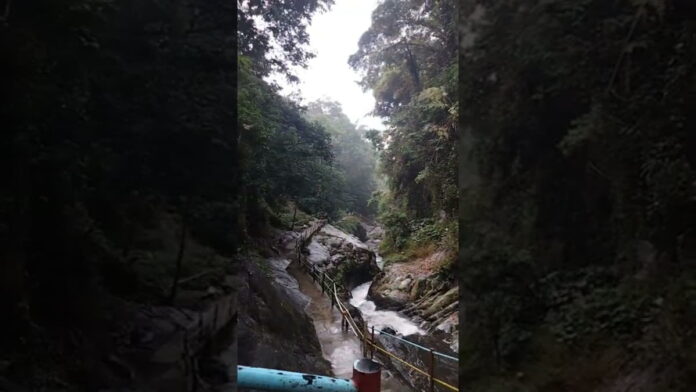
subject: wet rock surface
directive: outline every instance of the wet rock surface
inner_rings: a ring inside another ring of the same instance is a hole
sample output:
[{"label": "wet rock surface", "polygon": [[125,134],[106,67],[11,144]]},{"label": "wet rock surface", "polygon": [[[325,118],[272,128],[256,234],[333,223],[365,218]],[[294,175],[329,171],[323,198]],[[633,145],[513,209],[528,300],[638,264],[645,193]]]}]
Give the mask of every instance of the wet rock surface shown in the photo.
[{"label": "wet rock surface", "polygon": [[437,251],[429,256],[400,263],[395,263],[385,266],[381,273],[376,276],[368,292],[368,298],[376,304],[378,309],[396,310],[418,323],[419,327],[431,334],[437,331],[444,334],[446,341],[454,351],[458,351],[458,314],[459,292],[455,282],[448,280],[443,280],[437,272],[437,267],[447,256],[443,251]]},{"label": "wet rock surface", "polygon": [[[330,374],[331,366],[323,357],[312,321],[304,311],[305,301],[302,294],[295,288],[298,282],[288,284],[289,280],[294,278],[281,274],[277,271],[267,274],[251,262],[245,265],[246,279],[243,279],[239,296],[240,312],[238,344],[238,356],[240,365],[254,366],[320,374]],[[272,277],[274,273],[281,276],[278,282]],[[296,291],[292,296],[287,294]]]},{"label": "wet rock surface", "polygon": [[382,271],[380,274],[376,276],[368,292],[368,298],[375,302],[378,308],[383,309],[396,310],[400,310],[407,305],[410,299],[407,285],[402,285],[402,280],[398,278],[395,281],[394,277]]},{"label": "wet rock surface", "polygon": [[[359,356],[360,346],[344,344],[341,339],[350,338],[353,333],[340,333],[340,319],[319,287],[300,266],[289,261],[294,251],[294,242],[300,236],[285,232],[277,245],[278,257],[266,257],[263,269],[251,263],[248,269],[247,288],[243,283],[239,303],[245,309],[239,314],[251,313],[240,318],[239,349],[240,364],[307,372],[317,374],[350,373],[350,369],[335,366],[348,358]],[[459,291],[430,276],[389,270],[381,271],[376,262],[378,240],[368,239],[369,244],[326,224],[308,242],[302,256],[317,269],[337,278],[353,293],[362,285],[362,301],[354,302],[346,292],[343,301],[362,331],[366,322],[379,327],[398,336],[415,331],[422,333],[425,326],[430,329],[430,336],[416,334],[407,336],[410,341],[456,356],[449,348],[448,334],[432,325],[433,318],[448,319],[450,331],[456,331],[456,319],[451,318]],[[408,361],[428,370],[430,357],[428,352],[386,336],[376,337],[386,347]],[[378,355],[379,359],[395,372],[390,374],[410,386],[415,390],[428,390],[427,379],[397,361]],[[381,302],[401,311],[401,315],[392,312],[392,316],[383,315],[372,302],[364,302],[372,278],[376,281],[374,294],[383,298]],[[456,385],[457,365],[444,361],[436,366],[438,377]],[[214,375],[219,365],[212,363],[205,368]],[[379,229],[367,227],[366,231],[374,234]],[[411,321],[423,324],[420,330]],[[389,290],[377,290],[382,284]],[[410,390],[404,386],[392,390]]]},{"label": "wet rock surface", "polygon": [[349,290],[372,279],[380,271],[376,261],[376,255],[367,245],[354,236],[346,233],[327,223],[312,238],[307,247],[308,252],[306,260],[310,263],[339,281]]},{"label": "wet rock surface", "polygon": [[205,362],[213,342],[234,332],[237,313],[236,283],[233,276],[227,276],[223,285],[212,290],[182,292],[181,297],[174,306],[135,305],[120,301],[112,310],[115,324],[120,326],[110,334],[114,344],[113,348],[102,353],[102,360],[91,364],[90,377],[95,379],[89,390],[113,391],[212,391],[224,386],[233,387],[235,374],[229,371],[219,372],[209,379],[212,374],[198,365]]},{"label": "wet rock surface", "polygon": [[[362,357],[362,347],[360,342],[351,331],[341,331],[341,316],[337,309],[333,307],[324,293],[322,293],[317,283],[311,280],[301,268],[291,265],[289,271],[299,280],[301,289],[311,297],[312,301],[307,311],[312,316],[325,358],[330,359],[334,376],[341,378],[351,378],[352,374],[354,361]],[[381,392],[406,392],[411,390],[407,381],[402,378],[398,372],[394,372],[388,369],[382,369]],[[364,322],[360,311],[346,301],[346,306],[360,328],[364,328]]]}]

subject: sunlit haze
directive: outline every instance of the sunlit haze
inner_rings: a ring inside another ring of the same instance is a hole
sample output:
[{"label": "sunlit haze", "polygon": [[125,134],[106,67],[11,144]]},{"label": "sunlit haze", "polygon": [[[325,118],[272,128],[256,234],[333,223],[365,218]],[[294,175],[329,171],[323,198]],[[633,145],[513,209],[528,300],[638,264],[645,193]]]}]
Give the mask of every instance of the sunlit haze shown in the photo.
[{"label": "sunlit haze", "polygon": [[349,67],[348,62],[349,56],[357,51],[359,38],[371,25],[371,14],[378,4],[378,0],[337,0],[328,12],[315,15],[308,30],[310,37],[310,48],[317,56],[309,61],[307,69],[298,68],[293,71],[301,79],[298,84],[289,86],[282,77],[274,77],[273,80],[283,87],[282,94],[287,95],[294,93],[300,95],[303,104],[322,98],[338,101],[349,118],[358,125],[381,130],[385,128],[380,118],[369,116],[375,102],[371,91],[363,92],[361,87],[356,83],[360,75]]}]

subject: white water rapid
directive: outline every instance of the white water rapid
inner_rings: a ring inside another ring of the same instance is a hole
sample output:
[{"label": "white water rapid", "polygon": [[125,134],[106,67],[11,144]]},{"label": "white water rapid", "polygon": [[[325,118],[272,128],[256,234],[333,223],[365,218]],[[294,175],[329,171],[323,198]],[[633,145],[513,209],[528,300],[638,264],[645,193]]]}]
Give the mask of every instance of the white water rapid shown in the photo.
[{"label": "white water rapid", "polygon": [[423,335],[425,332],[407,318],[394,311],[386,310],[376,310],[376,304],[366,298],[371,282],[367,282],[356,287],[352,292],[352,297],[350,300],[350,304],[358,308],[361,312],[363,317],[369,326],[374,326],[376,331],[388,327],[393,329],[404,336],[416,333]]}]

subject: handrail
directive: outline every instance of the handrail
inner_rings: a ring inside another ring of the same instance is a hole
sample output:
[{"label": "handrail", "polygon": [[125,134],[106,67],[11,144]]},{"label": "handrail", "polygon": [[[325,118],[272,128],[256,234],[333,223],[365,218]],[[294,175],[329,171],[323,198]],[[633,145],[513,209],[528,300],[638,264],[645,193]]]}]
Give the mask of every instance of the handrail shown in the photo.
[{"label": "handrail", "polygon": [[[301,252],[305,242],[314,234],[318,231],[317,228],[324,225],[326,221],[318,221],[301,234],[296,246],[297,256],[297,260],[301,266],[305,268],[308,274],[314,279],[318,280],[322,288],[322,292],[326,292],[333,304],[335,302],[342,317],[355,335],[361,342],[366,353],[368,346],[378,350],[388,356],[401,362],[422,375],[427,376],[430,380],[430,391],[433,391],[434,382],[453,391],[458,392],[458,387],[452,385],[434,376],[435,355],[459,362],[457,358],[433,350],[401,338],[383,331],[379,331],[380,333],[397,339],[431,353],[431,360],[429,372],[422,369],[380,346],[379,346],[374,338],[374,326],[372,327],[373,333],[371,337],[360,329],[345,305],[338,295],[338,288],[349,295],[351,294],[341,283],[335,281],[323,271],[318,271],[314,265],[303,260]],[[367,332],[368,323],[364,323]],[[305,236],[305,232],[310,234]],[[328,279],[331,284],[327,284]]]},{"label": "handrail", "polygon": [[[386,335],[414,346],[419,348],[425,351],[431,351],[429,348],[422,346],[410,341],[388,333],[382,330],[378,331],[382,335]],[[458,362],[459,359],[445,354],[437,351],[432,351],[433,353],[435,355]]]},{"label": "handrail", "polygon": [[356,336],[363,340],[364,336],[362,332],[357,326],[357,324],[348,310],[342,302],[335,292],[334,293],[335,297],[341,313],[348,323]]},{"label": "handrail", "polygon": [[[332,293],[335,297],[341,313],[348,323],[356,336],[360,338],[361,342],[368,344],[392,358],[396,359],[421,374],[432,379],[433,381],[454,391],[458,391],[458,388],[444,381],[432,376],[432,375],[416,366],[379,346],[373,339],[365,335],[361,332],[352,316],[338,296],[336,292]],[[434,354],[437,352],[418,346]]]}]

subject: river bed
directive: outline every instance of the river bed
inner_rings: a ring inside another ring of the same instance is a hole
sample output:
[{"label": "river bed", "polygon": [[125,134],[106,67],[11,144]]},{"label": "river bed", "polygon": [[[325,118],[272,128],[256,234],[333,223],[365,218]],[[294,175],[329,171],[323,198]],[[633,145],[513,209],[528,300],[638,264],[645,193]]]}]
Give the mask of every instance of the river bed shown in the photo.
[{"label": "river bed", "polygon": [[[307,275],[301,271],[292,271],[299,284],[300,291],[311,299],[306,310],[312,319],[321,345],[324,357],[331,362],[333,372],[335,377],[351,379],[353,370],[353,364],[355,360],[362,358],[362,352],[360,342],[352,332],[341,332],[341,314],[336,308],[332,309],[328,297],[322,293],[318,285]],[[414,391],[411,387],[387,369],[382,369],[381,392],[391,392]],[[394,323],[391,319],[380,315],[385,322]]]},{"label": "river bed", "polygon": [[367,299],[367,295],[371,282],[366,282],[353,289],[350,304],[359,309],[368,325],[375,327],[375,330],[381,330],[386,327],[390,327],[404,336],[414,334],[424,335],[426,332],[421,329],[412,321],[395,311],[385,310],[376,310],[375,303]]},{"label": "river bed", "polygon": [[[330,300],[321,290],[320,286],[294,263],[287,269],[298,282],[299,294],[308,298],[304,310],[312,319],[322,351],[323,357],[330,362],[335,377],[352,378],[354,360],[362,358],[362,351],[360,341],[352,332],[341,332],[341,315],[337,308],[332,309]],[[375,303],[366,298],[372,281],[358,284],[351,292],[350,304],[359,310],[365,322],[376,331],[386,330],[422,346],[446,353],[450,350],[441,337],[431,336],[410,319],[395,311],[389,310],[378,310]],[[335,237],[359,247],[366,247],[375,254],[377,267],[382,270],[385,264],[378,251],[382,236],[381,227],[364,224],[368,239],[364,242],[329,225],[322,229],[325,239],[312,239],[308,245],[308,262],[319,265],[332,258],[330,247],[336,247]],[[399,371],[382,368],[382,392],[429,390],[427,378],[416,377],[411,379],[413,371],[398,362],[392,362],[390,366],[395,366]],[[389,350],[401,358],[405,358],[419,368],[428,369],[431,360],[430,353],[386,335],[374,336]],[[455,386],[457,379],[457,364],[438,357],[436,368],[436,376]],[[446,391],[439,385],[435,385],[435,390],[439,392]],[[411,387],[412,382],[418,389]],[[403,377],[409,377],[408,383]]]}]

